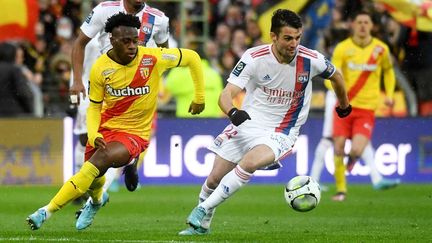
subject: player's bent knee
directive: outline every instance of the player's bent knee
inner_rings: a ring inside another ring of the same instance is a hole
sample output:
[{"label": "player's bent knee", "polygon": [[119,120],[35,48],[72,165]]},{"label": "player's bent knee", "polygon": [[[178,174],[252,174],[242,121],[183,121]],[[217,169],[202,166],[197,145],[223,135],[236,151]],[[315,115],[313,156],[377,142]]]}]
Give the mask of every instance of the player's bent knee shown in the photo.
[{"label": "player's bent knee", "polygon": [[206,184],[208,188],[213,189],[215,189],[219,184],[221,179],[210,176],[207,179],[207,180]]}]

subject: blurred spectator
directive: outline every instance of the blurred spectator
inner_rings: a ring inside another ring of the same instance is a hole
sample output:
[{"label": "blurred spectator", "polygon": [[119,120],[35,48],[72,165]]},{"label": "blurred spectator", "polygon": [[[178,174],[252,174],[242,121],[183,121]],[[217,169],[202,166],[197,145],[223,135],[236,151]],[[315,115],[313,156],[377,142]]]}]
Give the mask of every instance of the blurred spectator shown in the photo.
[{"label": "blurred spectator", "polygon": [[19,67],[15,64],[17,48],[13,45],[9,43],[2,43],[0,46],[0,95],[1,99],[0,106],[0,117],[9,117],[25,115],[31,115],[33,110],[33,103],[32,105],[33,98],[32,93],[28,85],[25,77]]},{"label": "blurred spectator", "polygon": [[39,15],[40,23],[42,24],[44,31],[43,33],[36,33],[39,37],[43,37],[46,41],[50,43],[54,40],[55,36],[56,28],[55,26],[56,22],[56,17],[54,13],[52,11],[50,0],[39,0],[39,7],[40,11]]},{"label": "blurred spectator", "polygon": [[329,57],[332,55],[334,47],[341,41],[345,39],[349,36],[350,32],[349,30],[348,23],[347,22],[343,20],[343,16],[342,9],[338,7],[336,7],[332,9],[332,21],[330,25],[325,31],[324,34],[324,49],[323,53]]},{"label": "blurred spectator", "polygon": [[228,50],[223,53],[220,61],[221,63],[222,73],[222,77],[224,85],[225,86],[228,78],[231,72],[238,60],[233,52],[229,50]]},{"label": "blurred spectator", "polygon": [[33,98],[33,111],[35,116],[38,117],[43,117],[43,111],[44,113],[43,104],[43,97],[41,89],[42,77],[43,76],[39,73],[33,73],[24,63],[24,50],[22,46],[18,45],[17,47],[15,64],[19,67],[23,74],[26,78],[28,82],[27,83],[32,92]]},{"label": "blurred spectator", "polygon": [[432,75],[432,32],[423,32],[413,29],[404,27],[401,33],[401,43],[404,49],[405,56],[402,62],[402,70],[407,76],[417,95],[419,107],[419,114],[422,116],[432,116],[432,83],[431,79]]},{"label": "blurred spectator", "polygon": [[46,79],[43,84],[43,88],[45,108],[45,112],[47,116],[66,116],[68,111],[70,107],[69,100],[69,83],[71,72],[71,67],[70,56],[57,54],[52,60],[50,66],[50,73],[49,78]]},{"label": "blurred spectator", "polygon": [[237,5],[229,5],[227,8],[224,21],[231,29],[235,29],[240,28],[244,29],[245,27],[244,18],[241,7]]},{"label": "blurred spectator", "polygon": [[216,29],[215,37],[214,39],[216,43],[219,47],[219,52],[222,53],[223,53],[230,48],[231,43],[231,30],[229,26],[223,23],[219,23]]},{"label": "blurred spectator", "polygon": [[235,54],[236,58],[236,59],[240,59],[240,58],[243,54],[248,48],[249,47],[248,45],[246,33],[244,29],[235,29],[233,33],[231,43],[231,51]]},{"label": "blurred spectator", "polygon": [[258,24],[255,20],[251,20],[246,22],[246,33],[249,39],[250,39],[249,44],[250,47],[252,47],[264,44],[261,38],[262,36],[261,30]]},{"label": "blurred spectator", "polygon": [[210,40],[208,40],[204,45],[204,50],[207,56],[207,59],[211,67],[215,70],[220,74],[224,73],[223,72],[222,68],[219,62],[219,50],[217,45],[214,41]]},{"label": "blurred spectator", "polygon": [[33,44],[29,43],[25,43],[25,53],[24,62],[27,67],[34,72],[37,73],[43,74],[46,70],[47,62],[49,54],[47,50],[47,43],[43,37],[38,36],[36,42]]}]

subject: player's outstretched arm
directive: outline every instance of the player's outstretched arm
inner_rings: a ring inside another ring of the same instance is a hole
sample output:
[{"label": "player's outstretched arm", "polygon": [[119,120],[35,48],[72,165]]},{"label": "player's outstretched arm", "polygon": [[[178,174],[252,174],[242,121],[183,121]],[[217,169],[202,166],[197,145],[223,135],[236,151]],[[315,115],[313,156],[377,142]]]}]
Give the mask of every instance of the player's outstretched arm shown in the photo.
[{"label": "player's outstretched arm", "polygon": [[[84,55],[85,47],[91,39],[84,34],[80,29],[78,35],[73,44],[71,60],[72,60],[73,76],[73,80],[72,85],[70,88],[71,102],[79,104],[80,102],[80,93],[82,93],[85,99],[86,93],[82,78],[83,69]],[[72,97],[77,97],[75,98]]]},{"label": "player's outstretched arm", "polygon": [[385,101],[385,105],[392,107],[394,104],[394,93],[396,86],[396,79],[391,57],[389,52],[386,48],[386,53],[384,57],[383,64],[383,77],[386,96]]},{"label": "player's outstretched arm", "polygon": [[188,49],[180,49],[182,57],[181,64],[180,62],[179,66],[188,66],[194,83],[195,92],[195,96],[189,108],[189,111],[192,115],[201,113],[205,107],[205,101],[204,78],[203,71],[201,63],[201,59],[199,55],[195,51]]},{"label": "player's outstretched arm", "polygon": [[336,107],[336,111],[339,117],[344,117],[348,116],[351,112],[351,106],[349,103],[349,101],[345,87],[345,82],[342,75],[339,70],[336,70],[334,74],[329,78],[336,95],[339,102],[339,105]]}]

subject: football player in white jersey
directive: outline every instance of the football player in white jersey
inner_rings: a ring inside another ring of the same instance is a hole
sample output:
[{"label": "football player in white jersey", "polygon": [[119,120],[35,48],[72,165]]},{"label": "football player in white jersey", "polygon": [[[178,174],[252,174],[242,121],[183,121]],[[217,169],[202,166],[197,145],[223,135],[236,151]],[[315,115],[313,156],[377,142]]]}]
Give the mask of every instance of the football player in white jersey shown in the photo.
[{"label": "football player in white jersey", "polygon": [[[87,17],[81,26],[77,37],[74,43],[72,53],[73,81],[70,88],[71,102],[79,105],[75,130],[75,134],[79,135],[79,144],[76,145],[75,162],[82,160],[83,155],[79,156],[79,152],[84,150],[87,140],[87,136],[85,120],[85,114],[88,104],[88,100],[86,97],[86,88],[88,77],[88,71],[93,61],[92,57],[87,57],[88,53],[84,49],[92,39],[97,39],[100,55],[112,48],[109,34],[104,31],[105,23],[109,17],[119,12],[123,12],[135,15],[141,20],[141,27],[139,30],[139,42],[141,45],[150,46],[168,47],[169,31],[169,18],[161,11],[147,5],[145,0],[121,0],[119,1],[105,1],[98,4]],[[134,191],[138,185],[137,161],[134,163],[124,167],[125,181],[126,186],[129,191]],[[107,178],[104,188],[106,190],[118,174],[115,168],[105,174]],[[87,60],[91,60],[88,64]]]},{"label": "football player in white jersey", "polygon": [[[296,13],[285,9],[278,9],[273,14],[270,33],[272,44],[258,46],[247,50],[243,55],[229,76],[228,83],[221,94],[219,100],[219,106],[228,116],[231,122],[215,140],[209,149],[216,153],[214,164],[212,170],[203,185],[199,197],[199,204],[192,211],[187,220],[189,227],[178,234],[183,235],[205,234],[209,232],[210,223],[216,207],[232,195],[249,181],[256,170],[273,164],[289,154],[298,136],[301,125],[305,123],[308,115],[312,90],[312,77],[317,76],[331,80],[336,94],[339,101],[339,105],[336,110],[340,117],[348,116],[351,110],[341,73],[327,60],[318,52],[299,45],[303,31],[301,19]],[[233,98],[245,88],[246,94],[241,110],[232,105]]]}]

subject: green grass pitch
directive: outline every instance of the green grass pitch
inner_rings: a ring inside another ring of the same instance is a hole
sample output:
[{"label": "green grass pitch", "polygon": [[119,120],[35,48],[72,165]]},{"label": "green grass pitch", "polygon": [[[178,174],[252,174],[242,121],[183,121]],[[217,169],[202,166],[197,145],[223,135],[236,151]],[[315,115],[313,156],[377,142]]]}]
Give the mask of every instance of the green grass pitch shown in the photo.
[{"label": "green grass pitch", "polygon": [[24,186],[0,186],[0,241],[7,242],[129,242],[133,243],[142,242],[432,242],[432,184],[403,184],[397,188],[386,191],[374,191],[371,186],[366,184],[350,185],[347,202],[334,202],[330,199],[335,187],[330,186],[330,192],[324,192],[320,203],[316,209],[305,213],[294,212],[286,203],[283,194],[283,185],[262,185],[252,184],[245,187],[219,207],[213,221],[211,234],[206,236],[177,236],[178,232],[186,227],[185,220],[190,211],[196,204],[200,185],[156,186],[143,186],[138,191],[131,193],[122,188],[119,192],[110,193],[110,202],[99,211],[92,226],[82,231],[76,231],[74,213],[80,207],[71,204],[55,214],[38,231],[31,231],[24,220],[39,207],[46,204],[56,192],[59,187]]}]

